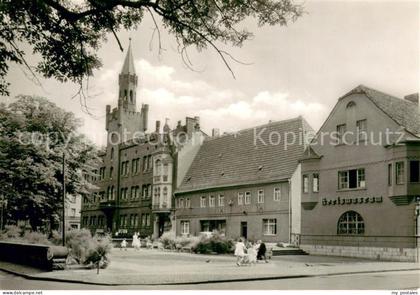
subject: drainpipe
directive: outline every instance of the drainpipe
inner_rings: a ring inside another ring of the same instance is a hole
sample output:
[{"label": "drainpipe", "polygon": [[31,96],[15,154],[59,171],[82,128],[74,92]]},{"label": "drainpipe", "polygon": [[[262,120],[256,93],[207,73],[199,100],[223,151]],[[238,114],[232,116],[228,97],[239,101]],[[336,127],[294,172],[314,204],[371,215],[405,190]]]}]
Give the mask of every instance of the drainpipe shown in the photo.
[{"label": "drainpipe", "polygon": [[288,203],[289,227],[289,244],[291,244],[292,238],[291,240],[292,223],[292,218],[291,201],[291,180],[289,177],[288,182],[288,186],[289,184],[288,191]]}]

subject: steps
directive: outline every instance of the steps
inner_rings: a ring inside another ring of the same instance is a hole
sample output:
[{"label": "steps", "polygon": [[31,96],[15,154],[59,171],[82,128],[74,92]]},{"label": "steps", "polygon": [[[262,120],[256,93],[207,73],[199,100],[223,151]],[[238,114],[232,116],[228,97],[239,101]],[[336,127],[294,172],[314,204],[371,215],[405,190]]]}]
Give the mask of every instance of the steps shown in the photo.
[{"label": "steps", "polygon": [[292,255],[308,255],[308,253],[299,248],[294,248],[288,247],[284,248],[278,247],[273,247],[271,251],[272,251],[272,256]]}]

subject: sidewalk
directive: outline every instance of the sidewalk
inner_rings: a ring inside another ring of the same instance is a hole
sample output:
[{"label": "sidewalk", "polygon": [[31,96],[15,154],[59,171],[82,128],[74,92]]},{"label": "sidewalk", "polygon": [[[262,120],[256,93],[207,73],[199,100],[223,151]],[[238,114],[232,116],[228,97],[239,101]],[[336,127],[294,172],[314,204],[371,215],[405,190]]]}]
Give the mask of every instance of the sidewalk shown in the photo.
[{"label": "sidewalk", "polygon": [[197,255],[184,253],[164,252],[156,250],[141,250],[137,252],[132,249],[125,251],[114,249],[111,255],[111,264],[97,275],[95,270],[81,270],[71,269],[62,271],[46,272],[41,272],[37,270],[8,263],[0,262],[0,269],[19,274],[31,279],[70,282],[105,285],[151,285],[192,284],[275,279],[288,278],[309,277],[361,273],[391,271],[420,270],[419,264],[402,262],[383,262],[348,258],[324,256],[286,256],[274,257],[268,264],[260,263],[254,266],[243,266],[239,267],[235,265],[236,259],[232,256]]}]

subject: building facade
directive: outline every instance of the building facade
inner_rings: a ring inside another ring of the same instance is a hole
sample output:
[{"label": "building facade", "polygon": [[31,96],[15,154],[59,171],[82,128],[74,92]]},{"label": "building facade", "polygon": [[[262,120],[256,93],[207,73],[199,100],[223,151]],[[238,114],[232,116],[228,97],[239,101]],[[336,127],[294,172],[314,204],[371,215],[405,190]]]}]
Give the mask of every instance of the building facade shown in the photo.
[{"label": "building facade", "polygon": [[174,163],[190,163],[205,135],[200,129],[198,117],[186,118],[186,124],[182,126],[181,122],[172,130],[166,121],[162,129],[158,120],[156,126],[154,131],[148,133],[148,116],[149,106],[143,103],[140,113],[136,111],[137,97],[136,93],[138,80],[135,70],[132,53],[130,44],[119,78],[118,106],[111,110],[111,106],[106,105],[106,129],[108,133],[107,147],[100,153],[101,162],[98,168],[94,170],[89,180],[96,186],[90,196],[83,198],[81,219],[82,227],[90,229],[94,234],[111,233],[115,237],[128,237],[137,231],[141,237],[150,236],[156,238],[164,232],[172,229],[173,210],[172,201],[173,190],[176,185],[178,176],[182,178],[186,170],[184,165],[180,165],[180,171]]},{"label": "building facade", "polygon": [[418,95],[409,96],[404,99],[397,98],[363,86],[359,86],[340,98],[301,159],[302,194],[301,235],[301,247],[309,253],[327,255],[364,257],[368,258],[410,261],[418,259],[420,180],[420,115],[418,103]]},{"label": "building facade", "polygon": [[[176,219],[176,234],[181,235],[198,235],[202,233],[217,231],[231,238],[243,237],[252,240],[260,239],[269,242],[286,242],[293,241],[300,234],[300,177],[298,161],[304,151],[306,138],[311,129],[304,119],[300,117],[294,119],[270,123],[266,125],[240,131],[236,133],[213,137],[205,140],[181,184],[175,193]],[[293,136],[295,140],[289,140]]]}]

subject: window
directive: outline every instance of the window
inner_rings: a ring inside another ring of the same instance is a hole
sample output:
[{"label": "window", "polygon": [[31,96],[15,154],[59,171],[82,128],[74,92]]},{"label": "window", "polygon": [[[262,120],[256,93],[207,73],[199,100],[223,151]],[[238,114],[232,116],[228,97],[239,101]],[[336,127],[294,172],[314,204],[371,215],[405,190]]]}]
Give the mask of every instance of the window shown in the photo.
[{"label": "window", "polygon": [[418,160],[414,160],[410,161],[410,182],[414,183],[419,182],[420,182],[420,161]]},{"label": "window", "polygon": [[260,203],[264,203],[264,190],[258,190],[257,198],[257,202]]},{"label": "window", "polygon": [[251,192],[245,192],[245,202],[246,206],[247,204],[251,204]]},{"label": "window", "polygon": [[184,199],[182,198],[181,197],[178,201],[178,208],[184,208]]},{"label": "window", "polygon": [[153,169],[152,168],[152,156],[148,155],[150,156],[147,156],[147,170]]},{"label": "window", "polygon": [[185,201],[185,208],[191,208],[191,205],[190,198],[186,198]]},{"label": "window", "polygon": [[344,138],[346,131],[346,124],[340,124],[342,125],[337,125],[337,144],[341,144],[344,143]]},{"label": "window", "polygon": [[154,188],[154,197],[153,204],[155,205],[159,205],[160,203],[160,187],[156,187],[158,188]]},{"label": "window", "polygon": [[150,220],[151,222],[150,218],[150,214],[146,214],[146,226],[150,226]]},{"label": "window", "polygon": [[338,172],[338,189],[348,189],[361,188],[365,188],[366,184],[365,177],[365,169],[363,168],[359,168],[361,169],[356,169],[341,171]]},{"label": "window", "polygon": [[367,140],[367,120],[365,119],[363,120],[359,120],[356,122],[357,134],[357,140],[359,141],[363,141]]},{"label": "window", "polygon": [[110,171],[109,178],[112,179],[113,177],[113,167],[110,167]]},{"label": "window", "polygon": [[163,180],[164,182],[168,181],[169,167],[168,163],[164,163],[163,166]]},{"label": "window", "polygon": [[313,185],[312,189],[315,193],[319,192],[319,175],[318,173],[314,173],[313,176],[313,180],[312,185]]},{"label": "window", "polygon": [[238,193],[238,205],[243,205],[244,194],[242,193]]},{"label": "window", "polygon": [[141,224],[142,226],[146,226],[146,214],[142,214],[141,220]]},{"label": "window", "polygon": [[76,215],[76,209],[75,208],[71,208],[71,216],[75,217]]},{"label": "window", "polygon": [[209,207],[215,207],[215,196],[210,196],[209,201]]},{"label": "window", "polygon": [[388,164],[388,186],[392,186],[392,164],[390,164],[392,163]]},{"label": "window", "polygon": [[308,175],[303,175],[303,183],[302,181],[303,187],[303,193],[308,193],[309,191],[309,179]]},{"label": "window", "polygon": [[132,168],[132,174],[137,174],[139,170],[140,159],[138,158],[132,160],[132,165],[131,170]]},{"label": "window", "polygon": [[405,175],[404,166],[404,162],[396,162],[395,169],[396,167],[396,184],[403,184],[404,182]]},{"label": "window", "polygon": [[143,159],[143,171],[144,173],[147,169],[147,156],[144,156]]},{"label": "window", "polygon": [[165,187],[163,189],[163,206],[167,206],[168,204],[168,189],[169,188]]},{"label": "window", "polygon": [[188,235],[190,232],[190,222],[188,221],[181,221],[181,234],[184,235]]},{"label": "window", "polygon": [[338,222],[337,229],[337,234],[352,235],[359,235],[364,234],[364,230],[365,228],[363,219],[360,214],[354,211],[347,211],[340,217]]},{"label": "window", "polygon": [[274,201],[280,201],[281,197],[281,190],[278,186],[277,188],[274,188],[274,198],[273,196]]},{"label": "window", "polygon": [[162,165],[161,160],[157,160],[155,165],[156,169],[156,174],[154,175],[160,176],[162,173]]},{"label": "window", "polygon": [[206,197],[204,196],[202,196],[200,200],[200,206],[201,208],[205,208],[206,206]]},{"label": "window", "polygon": [[110,153],[110,159],[113,159],[114,153],[114,149],[112,146]]},{"label": "window", "polygon": [[224,205],[224,195],[219,195],[218,198],[218,205],[219,207],[223,207]]},{"label": "window", "polygon": [[138,220],[139,222],[138,216],[136,213],[134,216],[134,227],[138,227]]},{"label": "window", "polygon": [[263,219],[263,234],[266,235],[276,235],[277,233],[277,224],[276,219]]}]

